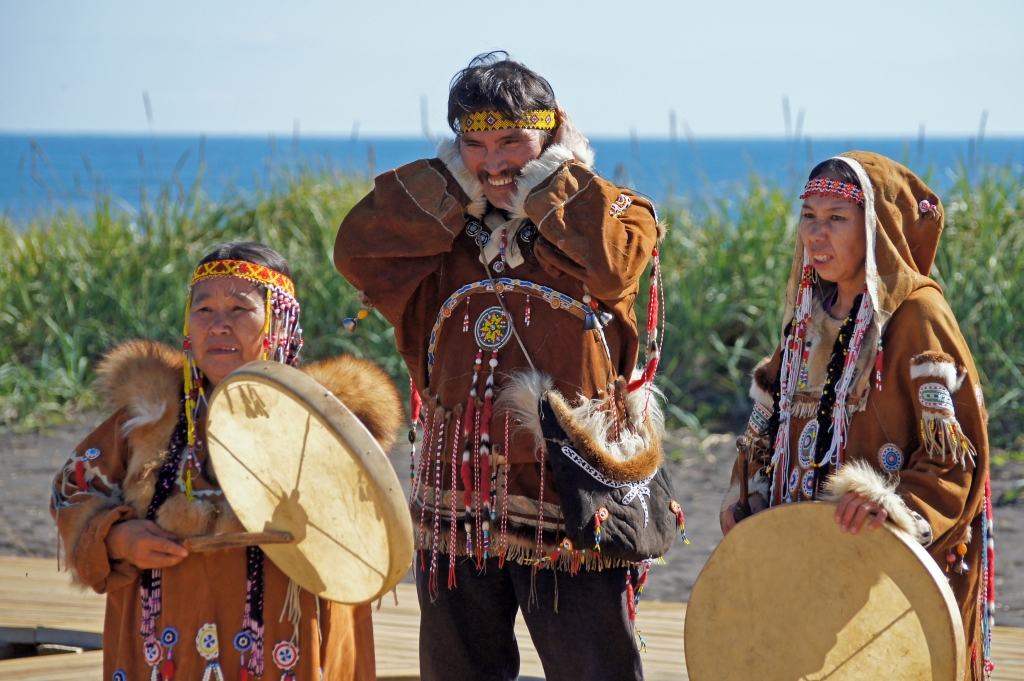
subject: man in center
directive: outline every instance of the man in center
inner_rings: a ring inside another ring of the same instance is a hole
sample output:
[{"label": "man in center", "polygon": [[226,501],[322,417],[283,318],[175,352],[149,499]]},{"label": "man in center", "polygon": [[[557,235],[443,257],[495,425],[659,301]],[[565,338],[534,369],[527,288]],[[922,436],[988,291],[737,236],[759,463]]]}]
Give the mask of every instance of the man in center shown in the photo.
[{"label": "man in center", "polygon": [[501,52],[478,56],[451,82],[447,117],[456,139],[439,144],[437,158],[417,161],[378,176],[373,191],[353,208],[339,229],[335,249],[335,266],[359,291],[365,306],[378,310],[395,328],[395,340],[415,385],[414,405],[422,398],[423,442],[414,472],[411,505],[418,552],[414,567],[421,609],[420,652],[422,679],[507,680],[518,679],[520,660],[513,626],[520,608],[549,680],[642,679],[642,667],[631,624],[631,565],[573,547],[568,539],[550,462],[534,434],[517,426],[525,413],[537,410],[538,385],[558,391],[570,404],[581,433],[603,423],[616,432],[591,432],[594,437],[618,441],[639,429],[661,429],[656,398],[635,415],[626,408],[628,393],[651,376],[633,376],[641,346],[634,309],[641,276],[656,249],[660,229],[651,202],[597,176],[589,143],[559,107],[548,81]]}]

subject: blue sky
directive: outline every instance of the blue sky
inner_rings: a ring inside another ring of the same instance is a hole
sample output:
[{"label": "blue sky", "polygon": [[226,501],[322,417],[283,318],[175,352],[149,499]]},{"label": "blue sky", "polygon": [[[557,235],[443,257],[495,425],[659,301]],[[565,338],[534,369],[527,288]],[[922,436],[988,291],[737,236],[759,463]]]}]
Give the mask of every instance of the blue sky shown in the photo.
[{"label": "blue sky", "polygon": [[1024,135],[1024,2],[1008,0],[979,3],[905,0],[846,2],[685,1],[573,2],[507,0],[503,2],[229,1],[0,0],[0,132],[148,133],[142,92],[149,92],[156,133],[291,134],[297,120],[302,135],[349,135],[357,124],[361,135],[418,135],[421,130],[421,98],[426,96],[429,126],[436,132],[445,130],[444,109],[450,77],[476,53],[501,47],[549,78],[561,102],[585,133],[597,136],[667,136],[670,109],[676,112],[680,137],[687,126],[697,136],[782,136],[785,132],[782,101],[788,95],[794,128],[803,108],[802,133],[812,136],[916,136],[922,123],[931,136],[977,134],[982,112],[988,110],[986,135]]}]

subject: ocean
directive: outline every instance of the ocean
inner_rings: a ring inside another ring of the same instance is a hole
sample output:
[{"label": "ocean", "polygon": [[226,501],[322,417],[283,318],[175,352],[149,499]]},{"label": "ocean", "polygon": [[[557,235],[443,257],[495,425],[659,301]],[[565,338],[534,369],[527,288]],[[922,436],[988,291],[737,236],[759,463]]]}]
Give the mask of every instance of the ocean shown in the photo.
[{"label": "ocean", "polygon": [[[271,186],[285,174],[302,168],[327,169],[371,176],[416,159],[434,156],[434,144],[425,138],[286,138],[263,137],[28,135],[0,134],[0,210],[19,223],[44,212],[62,209],[91,210],[97,194],[109,194],[118,205],[131,211],[147,196],[151,200],[164,189],[191,188],[203,167],[202,188],[213,199],[230,192],[251,192]],[[755,176],[792,189],[800,185],[815,162],[851,149],[874,151],[903,162],[926,179],[940,195],[962,172],[975,173],[985,164],[1007,165],[1020,170],[1024,161],[1024,138],[976,138],[722,139],[595,138],[591,142],[597,154],[596,168],[601,175],[662,201],[671,197],[719,195]]]}]

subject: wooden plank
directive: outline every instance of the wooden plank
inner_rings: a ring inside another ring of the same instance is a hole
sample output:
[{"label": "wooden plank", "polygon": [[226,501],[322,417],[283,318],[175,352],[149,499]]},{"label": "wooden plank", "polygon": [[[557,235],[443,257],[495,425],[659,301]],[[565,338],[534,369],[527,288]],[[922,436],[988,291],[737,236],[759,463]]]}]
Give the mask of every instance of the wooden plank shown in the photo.
[{"label": "wooden plank", "polygon": [[[56,572],[56,561],[0,557],[0,627],[46,627],[101,633],[103,624],[104,597],[72,587],[67,573]],[[418,679],[419,606],[414,585],[403,583],[397,587],[398,605],[391,594],[384,597],[373,616],[378,678],[393,681]],[[651,681],[686,681],[683,635],[686,604],[643,601],[638,612],[638,628],[646,643],[646,652],[642,653],[645,677]],[[16,681],[101,681],[102,651],[92,651],[81,654],[56,655],[0,661],[0,679]],[[994,632],[992,652],[996,667],[993,677],[994,681],[1024,681],[1024,629],[997,626]],[[520,616],[515,624],[522,657],[521,673],[523,677],[543,678],[543,669],[523,620]]]}]

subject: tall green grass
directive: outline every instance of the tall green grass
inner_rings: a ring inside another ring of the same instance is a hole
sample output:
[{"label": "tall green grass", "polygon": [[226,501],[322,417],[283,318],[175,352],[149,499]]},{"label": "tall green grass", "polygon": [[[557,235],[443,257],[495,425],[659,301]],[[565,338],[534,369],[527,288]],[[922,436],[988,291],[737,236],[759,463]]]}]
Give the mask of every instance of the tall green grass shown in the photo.
[{"label": "tall green grass", "polygon": [[[353,290],[332,268],[333,235],[344,214],[370,187],[361,177],[306,170],[283,178],[272,188],[212,202],[199,189],[167,191],[135,212],[100,199],[90,214],[67,212],[43,215],[23,226],[0,216],[0,420],[9,427],[33,428],[67,418],[73,411],[97,405],[91,386],[96,360],[112,345],[127,338],[144,337],[179,344],[186,282],[195,263],[214,243],[251,238],[275,247],[290,261],[303,306],[307,359],[347,351],[378,359],[402,386],[406,375],[394,347],[392,330],[375,314],[354,335],[341,330],[341,320],[359,308]],[[676,421],[714,428],[734,428],[747,417],[749,370],[778,343],[782,300],[796,232],[795,192],[753,179],[716,198],[679,200],[665,207],[670,232],[661,248],[668,317],[661,381]],[[986,391],[994,443],[1017,447],[1024,414],[1024,176],[1019,171],[991,167],[971,181],[961,176],[945,199],[948,220],[933,276],[942,284],[975,356]]]}]

